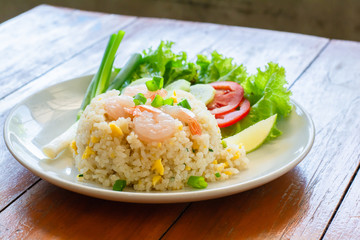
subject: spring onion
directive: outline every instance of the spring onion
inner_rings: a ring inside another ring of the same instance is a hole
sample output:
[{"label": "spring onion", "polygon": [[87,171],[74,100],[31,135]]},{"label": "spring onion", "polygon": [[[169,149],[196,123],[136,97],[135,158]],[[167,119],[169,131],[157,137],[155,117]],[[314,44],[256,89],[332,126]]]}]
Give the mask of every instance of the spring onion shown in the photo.
[{"label": "spring onion", "polygon": [[214,150],[210,148],[209,149],[208,148],[209,152],[214,152]]},{"label": "spring onion", "polygon": [[162,77],[154,76],[152,80],[150,80],[145,83],[147,87],[148,90],[151,91],[156,91],[162,88],[163,88],[164,82],[163,78]]},{"label": "spring onion", "polygon": [[120,44],[126,32],[120,30],[117,34],[112,34],[109,40],[104,54],[99,68],[97,72],[93,77],[88,87],[84,98],[79,112],[76,119],[79,119],[82,113],[94,97],[100,94],[105,92],[109,86],[110,82],[110,79],[112,71],[113,63],[115,59],[115,55]]},{"label": "spring onion", "polygon": [[140,63],[142,58],[141,54],[137,53],[135,53],[131,55],[131,56],[124,66],[116,76],[114,79],[110,84],[107,90],[117,89],[120,90],[130,84],[129,78],[133,73]]},{"label": "spring onion", "polygon": [[177,104],[177,105],[187,109],[191,110],[191,107],[188,101],[186,100],[188,99],[185,99],[183,100]]},{"label": "spring onion", "polygon": [[169,98],[164,100],[164,104],[162,105],[168,105],[173,106],[174,102],[174,99],[173,98]]},{"label": "spring onion", "polygon": [[215,175],[217,178],[221,177],[221,174],[217,172]]},{"label": "spring onion", "polygon": [[145,104],[147,100],[145,96],[141,93],[136,94],[133,98],[134,98],[133,100],[136,106],[138,105]]},{"label": "spring onion", "polygon": [[152,102],[151,101],[151,106],[158,108],[164,105],[163,102],[164,102],[163,98],[159,95],[156,95]]},{"label": "spring onion", "polygon": [[203,189],[207,187],[208,185],[204,178],[205,177],[199,176],[190,176],[187,182],[188,185],[194,188]]},{"label": "spring onion", "polygon": [[121,191],[125,188],[126,184],[126,180],[122,180],[118,179],[119,180],[116,180],[113,186],[113,190],[116,191]]}]

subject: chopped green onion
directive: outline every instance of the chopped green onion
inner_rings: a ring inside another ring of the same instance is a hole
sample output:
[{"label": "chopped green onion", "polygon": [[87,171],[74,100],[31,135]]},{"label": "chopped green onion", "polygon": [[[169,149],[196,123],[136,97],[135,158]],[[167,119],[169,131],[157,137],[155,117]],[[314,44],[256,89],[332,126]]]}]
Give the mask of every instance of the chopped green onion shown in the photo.
[{"label": "chopped green onion", "polygon": [[177,105],[187,109],[191,110],[191,107],[188,101],[186,100],[188,99],[185,99],[183,100],[177,104]]},{"label": "chopped green onion", "polygon": [[224,149],[225,147],[226,149],[227,145],[226,141],[222,140],[221,143]]},{"label": "chopped green onion", "polygon": [[203,189],[207,187],[208,185],[204,178],[205,177],[199,176],[190,176],[187,182],[187,186],[188,185],[194,188]]},{"label": "chopped green onion", "polygon": [[122,180],[118,179],[120,180],[116,180],[113,186],[113,190],[117,191],[121,191],[125,188],[126,184],[126,180]]},{"label": "chopped green onion", "polygon": [[163,88],[164,83],[164,79],[163,78],[158,76],[154,76],[153,79],[153,80],[156,84],[158,86],[158,90],[159,89]]},{"label": "chopped green onion", "polygon": [[173,106],[174,100],[173,98],[167,98],[169,99],[165,99],[163,103],[165,105],[169,105]]},{"label": "chopped green onion", "polygon": [[195,149],[192,149],[192,152],[195,153],[196,152]]},{"label": "chopped green onion", "polygon": [[214,152],[213,149],[209,148],[209,150],[208,148],[209,152]]},{"label": "chopped green onion", "polygon": [[164,101],[162,97],[160,95],[156,95],[152,102],[151,101],[151,106],[156,107],[156,108],[160,107],[164,105]]},{"label": "chopped green onion", "polygon": [[189,150],[190,149],[186,148],[186,151],[189,152]]},{"label": "chopped green onion", "polygon": [[145,83],[147,87],[148,90],[151,91],[156,91],[162,88],[163,86],[164,81],[162,77],[155,76],[154,78],[153,76],[153,79],[146,82]]},{"label": "chopped green onion", "polygon": [[215,175],[215,176],[219,178],[220,176],[221,178],[221,174],[217,172]]},{"label": "chopped green onion", "polygon": [[84,174],[78,174],[77,177],[79,177],[79,178],[84,176],[82,175]]},{"label": "chopped green onion", "polygon": [[141,93],[136,94],[133,98],[134,98],[133,100],[136,106],[138,105],[145,104],[147,100],[145,96]]}]

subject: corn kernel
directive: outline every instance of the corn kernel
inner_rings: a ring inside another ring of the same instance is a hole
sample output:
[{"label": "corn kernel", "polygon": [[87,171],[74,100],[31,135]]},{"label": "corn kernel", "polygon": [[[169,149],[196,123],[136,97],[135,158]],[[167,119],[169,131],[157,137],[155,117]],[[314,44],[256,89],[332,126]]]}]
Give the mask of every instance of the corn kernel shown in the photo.
[{"label": "corn kernel", "polygon": [[109,126],[112,132],[111,135],[114,137],[118,137],[123,135],[123,133],[121,129],[116,125],[114,123],[110,123]]},{"label": "corn kernel", "polygon": [[77,150],[77,146],[75,141],[76,140],[72,141],[70,147],[71,145],[71,147],[74,151],[76,155],[78,154]]},{"label": "corn kernel", "polygon": [[174,101],[174,103],[177,103],[177,97],[169,97],[172,98]]},{"label": "corn kernel", "polygon": [[221,165],[217,167],[216,170],[217,172],[221,172],[224,168],[224,167],[225,166]]},{"label": "corn kernel", "polygon": [[199,146],[197,142],[193,142],[193,147],[192,148],[196,150],[197,148],[198,150],[200,146]]},{"label": "corn kernel", "polygon": [[215,160],[214,159],[213,164],[217,165],[215,164],[218,164],[218,162],[219,161]]},{"label": "corn kernel", "polygon": [[159,148],[163,145],[162,144],[160,141],[158,144],[158,148]]},{"label": "corn kernel", "polygon": [[152,167],[151,170],[155,170],[156,172],[162,176],[164,173],[164,168],[161,162],[161,159],[159,159],[154,162]]},{"label": "corn kernel", "polygon": [[192,168],[190,166],[186,166],[185,169],[185,170],[190,171]]},{"label": "corn kernel", "polygon": [[233,149],[230,148],[228,148],[227,151],[229,152]]},{"label": "corn kernel", "polygon": [[179,125],[178,129],[181,131],[183,129],[183,125]]},{"label": "corn kernel", "polygon": [[238,150],[233,157],[232,159],[234,160],[239,158],[240,157],[240,153]]},{"label": "corn kernel", "polygon": [[223,172],[227,175],[232,175],[233,173],[229,171],[228,171]]},{"label": "corn kernel", "polygon": [[98,143],[100,140],[98,137],[92,136],[91,137],[91,142],[94,143]]},{"label": "corn kernel", "polygon": [[95,154],[95,152],[93,151],[91,147],[87,146],[82,156],[82,159],[85,159],[89,157],[93,154]]},{"label": "corn kernel", "polygon": [[223,164],[225,168],[228,167],[229,167],[229,166],[228,162],[224,162]]},{"label": "corn kernel", "polygon": [[152,180],[152,183],[154,187],[161,179],[161,176],[157,175],[158,176],[154,176]]}]

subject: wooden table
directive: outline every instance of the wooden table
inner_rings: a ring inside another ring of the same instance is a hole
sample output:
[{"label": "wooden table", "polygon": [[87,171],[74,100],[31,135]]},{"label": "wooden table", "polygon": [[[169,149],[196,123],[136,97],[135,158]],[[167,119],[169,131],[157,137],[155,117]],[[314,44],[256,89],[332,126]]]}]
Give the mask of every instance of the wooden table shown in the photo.
[{"label": "wooden table", "polygon": [[3,138],[0,139],[0,239],[222,239],[360,239],[360,177],[358,173],[360,156],[360,43],[322,38],[297,34],[211,24],[104,14],[42,5],[0,25],[0,116],[3,123],[10,109],[21,100],[39,90],[61,81],[96,71],[110,34],[120,29],[126,30],[126,38],[119,50],[123,55],[115,65],[121,65],[131,53],[156,45],[163,39],[176,41],[175,50],[186,50],[193,59],[197,53],[208,53],[215,49],[225,55],[234,57],[236,62],[245,64],[250,72],[270,61],[277,62],[286,68],[288,81],[294,97],[311,115],[316,127],[316,137],[312,150],[302,162],[287,174],[261,187],[232,196],[200,202],[173,204],[138,204],[106,201],[85,196],[62,189],[38,178],[17,162],[6,148]]}]

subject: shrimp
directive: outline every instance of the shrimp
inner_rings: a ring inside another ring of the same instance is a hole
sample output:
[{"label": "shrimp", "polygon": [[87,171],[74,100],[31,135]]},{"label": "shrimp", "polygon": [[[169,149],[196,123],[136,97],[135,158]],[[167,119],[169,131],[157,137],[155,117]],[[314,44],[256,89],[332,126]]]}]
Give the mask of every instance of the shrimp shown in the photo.
[{"label": "shrimp", "polygon": [[153,107],[145,105],[140,105],[126,110],[135,117],[133,119],[134,127],[134,131],[138,136],[139,139],[146,142],[161,142],[173,136],[175,132],[176,128],[176,123],[174,118],[167,114]]},{"label": "shrimp", "polygon": [[165,97],[167,96],[167,92],[165,89],[161,89],[156,91],[149,91],[147,88],[146,84],[137,84],[139,85],[129,86],[125,88],[123,93],[122,94],[124,95],[133,97],[134,96],[138,93],[142,93],[148,99],[149,97],[152,101],[154,99],[156,95],[159,95],[164,98]]},{"label": "shrimp", "polygon": [[105,104],[105,108],[106,114],[108,118],[110,121],[115,120],[116,120],[121,117],[131,117],[131,116],[127,110],[127,108],[135,107],[135,103],[134,103],[132,98],[128,96],[119,95],[121,96],[116,96],[106,99]]},{"label": "shrimp", "polygon": [[190,129],[190,132],[194,135],[201,135],[201,129],[200,125],[196,119],[195,114],[191,111],[185,108],[184,108],[177,106],[164,105],[161,108],[162,111],[179,120],[188,124]]}]

